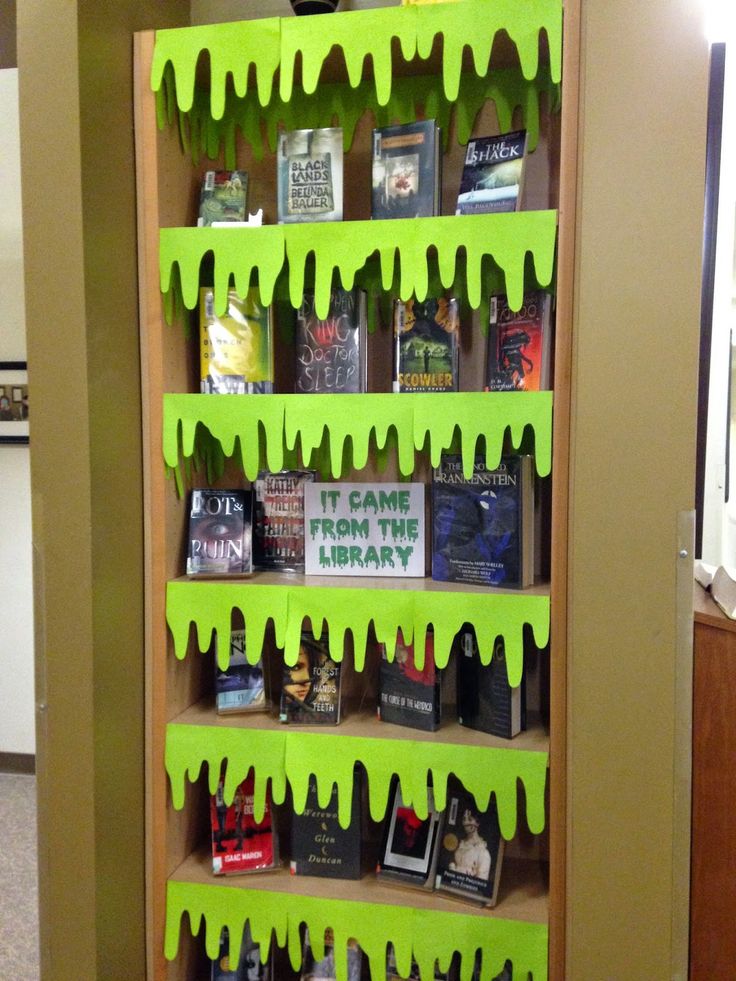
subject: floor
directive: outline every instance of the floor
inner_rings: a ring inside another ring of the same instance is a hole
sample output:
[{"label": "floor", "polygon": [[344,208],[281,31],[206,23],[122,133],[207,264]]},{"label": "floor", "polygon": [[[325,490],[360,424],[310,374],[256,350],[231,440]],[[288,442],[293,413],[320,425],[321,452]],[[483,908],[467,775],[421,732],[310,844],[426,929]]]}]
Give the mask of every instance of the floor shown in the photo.
[{"label": "floor", "polygon": [[18,978],[27,981],[37,981],[39,976],[38,935],[38,898],[36,852],[36,781],[34,776],[0,773],[0,827],[2,831],[2,842],[0,846],[0,979]]}]

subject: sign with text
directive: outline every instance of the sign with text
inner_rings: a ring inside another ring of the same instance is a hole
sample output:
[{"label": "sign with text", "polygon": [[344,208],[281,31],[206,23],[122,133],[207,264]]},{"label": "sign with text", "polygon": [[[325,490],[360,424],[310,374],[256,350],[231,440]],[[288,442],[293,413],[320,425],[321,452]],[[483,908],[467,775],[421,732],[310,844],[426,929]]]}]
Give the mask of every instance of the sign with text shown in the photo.
[{"label": "sign with text", "polygon": [[425,570],[424,485],[419,483],[311,483],[305,485],[305,573],[315,575],[424,577]]}]

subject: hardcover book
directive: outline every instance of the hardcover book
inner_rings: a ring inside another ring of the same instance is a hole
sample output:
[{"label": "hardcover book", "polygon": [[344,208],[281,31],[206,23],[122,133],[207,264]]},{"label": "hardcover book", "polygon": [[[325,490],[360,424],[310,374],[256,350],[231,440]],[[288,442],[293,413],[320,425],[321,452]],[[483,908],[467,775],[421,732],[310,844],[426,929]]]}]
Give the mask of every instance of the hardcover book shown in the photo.
[{"label": "hardcover book", "polygon": [[200,389],[203,394],[269,394],[273,392],[274,373],[271,317],[269,308],[261,304],[258,289],[250,289],[246,297],[241,299],[233,290],[228,292],[228,312],[220,317],[215,314],[213,290],[206,287],[200,290],[199,318],[200,326]]},{"label": "hardcover book", "polygon": [[248,174],[244,171],[222,171],[210,170],[205,173],[201,187],[197,227],[209,227],[215,222],[244,222],[247,218],[247,202]]},{"label": "hardcover book", "polygon": [[412,807],[405,804],[402,797],[400,784],[396,781],[394,785],[388,820],[386,824],[377,871],[378,876],[390,881],[394,880],[410,885],[431,889],[437,857],[437,844],[440,814],[435,810],[432,788],[428,786],[428,816],[422,820]]},{"label": "hardcover book", "polygon": [[302,815],[295,813],[292,817],[290,870],[292,874],[356,880],[361,878],[361,833],[359,777],[357,773],[353,785],[350,825],[345,829],[339,824],[337,787],[333,786],[329,802],[324,808],[319,804],[316,779],[310,775],[306,806]]},{"label": "hardcover book", "polygon": [[491,801],[486,811],[479,810],[472,795],[457,784],[456,788],[448,792],[447,803],[443,821],[436,873],[435,886],[438,891],[445,891],[478,902],[485,906],[492,906],[496,904],[504,845],[499,826],[495,797]]},{"label": "hardcover book", "polygon": [[476,456],[470,480],[464,477],[460,455],[443,455],[439,467],[433,471],[432,502],[433,526],[432,576],[435,580],[473,583],[492,586],[527,587],[533,583],[534,567],[534,479],[532,458],[527,455],[503,456],[496,470],[486,470],[484,458]]},{"label": "hardcover book", "polygon": [[251,533],[251,492],[244,490],[227,490],[200,489],[191,491],[187,575],[238,575],[249,574],[252,570]]},{"label": "hardcover book", "polygon": [[[324,945],[324,956],[321,960],[316,959],[311,946],[308,930],[306,931],[302,959],[302,970],[300,976],[300,981],[336,981],[337,977],[335,960],[334,941],[333,931],[329,928],[325,930]],[[362,951],[352,939],[347,945],[347,981],[360,981],[362,970]]]},{"label": "hardcover book", "polygon": [[[412,956],[410,975],[403,975],[398,973],[393,945],[389,944],[387,948],[386,969],[386,981],[422,981],[422,977],[417,963]],[[450,981],[455,978],[454,973],[440,971],[435,961],[435,969],[432,976],[433,981]]]},{"label": "hardcover book", "polygon": [[521,309],[517,312],[510,310],[506,297],[502,295],[491,297],[488,344],[487,389],[491,391],[539,391],[548,389],[550,377],[551,331],[550,315],[552,296],[541,289],[525,293]]},{"label": "hardcover book", "polygon": [[512,212],[519,209],[523,185],[527,136],[525,129],[496,136],[482,137],[468,142],[456,209],[456,215],[498,212]]},{"label": "hardcover book", "polygon": [[440,131],[434,119],[374,129],[373,134],[372,191],[372,219],[411,218],[439,215],[440,210],[441,164],[441,144]]},{"label": "hardcover book", "polygon": [[309,631],[302,631],[300,648],[296,664],[290,667],[284,664],[284,668],[279,720],[284,723],[314,725],[337,725],[340,720],[340,693],[341,663],[331,660],[326,633],[318,640]]},{"label": "hardcover book", "polygon": [[271,981],[272,976],[270,959],[265,965],[261,963],[259,945],[254,943],[251,937],[249,922],[246,921],[240,950],[240,954],[237,965],[233,965],[230,958],[230,951],[229,930],[224,926],[221,932],[218,958],[212,961],[211,981]]},{"label": "hardcover book", "polygon": [[330,221],[341,221],[343,217],[343,136],[341,127],[297,130],[283,133],[279,136],[277,157],[278,223],[288,223]]},{"label": "hardcover book", "polygon": [[254,666],[247,662],[245,650],[245,630],[231,630],[230,641],[230,659],[228,667],[223,671],[215,663],[215,690],[216,710],[218,714],[231,714],[254,711],[266,711],[267,701],[263,662],[261,658]]},{"label": "hardcover book", "polygon": [[379,683],[378,716],[382,721],[428,731],[435,731],[439,728],[441,719],[441,695],[440,672],[435,666],[433,633],[427,632],[425,644],[425,660],[422,670],[418,669],[415,664],[413,644],[404,644],[402,632],[398,632],[394,660],[390,663],[383,644]]},{"label": "hardcover book", "polygon": [[507,739],[515,737],[523,728],[523,709],[524,683],[514,688],[509,686],[503,637],[497,638],[491,661],[488,665],[481,664],[475,634],[472,629],[464,629],[457,636],[454,643],[455,660],[457,675],[457,701],[458,721],[463,726]]},{"label": "hardcover book", "polygon": [[220,776],[217,791],[210,799],[213,874],[220,875],[255,872],[275,868],[278,863],[278,838],[272,822],[270,798],[267,790],[265,814],[262,821],[256,822],[254,814],[254,778],[252,770],[248,776],[237,788],[232,804],[228,806],[224,799],[224,773]]},{"label": "hardcover book", "polygon": [[255,510],[253,536],[254,565],[259,569],[304,572],[304,488],[306,483],[314,480],[314,471],[286,470],[275,473],[260,471],[254,485],[254,506]]},{"label": "hardcover book", "polygon": [[400,300],[394,302],[394,333],[395,347],[393,392],[438,392],[458,390],[459,303],[453,298],[429,298],[421,302],[411,299],[405,302]]},{"label": "hardcover book", "polygon": [[366,391],[367,364],[366,355],[366,337],[367,327],[365,291],[358,289],[348,290],[332,288],[327,319],[321,319],[316,315],[313,291],[305,291],[302,303],[296,314],[296,377],[295,392],[300,393],[358,393]]}]

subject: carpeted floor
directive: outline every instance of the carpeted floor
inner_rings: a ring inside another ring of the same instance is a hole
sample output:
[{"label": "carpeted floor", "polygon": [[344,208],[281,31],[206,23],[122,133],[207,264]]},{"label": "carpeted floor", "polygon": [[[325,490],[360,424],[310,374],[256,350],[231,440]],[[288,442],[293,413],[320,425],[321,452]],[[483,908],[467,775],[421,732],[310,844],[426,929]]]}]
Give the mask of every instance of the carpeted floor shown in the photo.
[{"label": "carpeted floor", "polygon": [[0,827],[2,831],[0,842],[0,979],[18,978],[27,981],[37,981],[39,976],[38,935],[38,899],[36,849],[36,781],[34,776],[0,773]]}]

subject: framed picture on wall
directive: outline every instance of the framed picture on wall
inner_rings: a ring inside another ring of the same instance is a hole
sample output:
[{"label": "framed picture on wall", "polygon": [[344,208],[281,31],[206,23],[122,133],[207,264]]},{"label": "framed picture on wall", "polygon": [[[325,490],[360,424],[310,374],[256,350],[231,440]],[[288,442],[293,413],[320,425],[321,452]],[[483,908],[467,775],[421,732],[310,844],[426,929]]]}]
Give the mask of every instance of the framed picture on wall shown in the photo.
[{"label": "framed picture on wall", "polygon": [[26,362],[0,362],[0,443],[29,443],[29,410],[27,366]]}]

